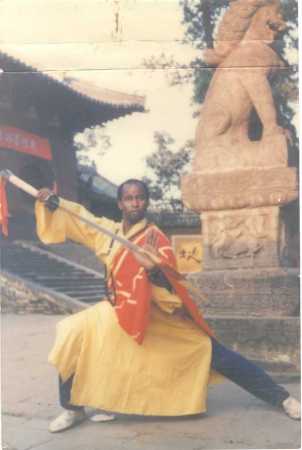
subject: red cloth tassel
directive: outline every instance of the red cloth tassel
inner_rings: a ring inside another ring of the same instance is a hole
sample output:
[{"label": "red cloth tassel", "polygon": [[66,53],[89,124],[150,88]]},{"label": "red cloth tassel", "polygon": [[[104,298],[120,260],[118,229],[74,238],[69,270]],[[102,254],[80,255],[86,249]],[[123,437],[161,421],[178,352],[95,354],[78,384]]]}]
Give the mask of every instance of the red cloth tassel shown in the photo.
[{"label": "red cloth tassel", "polygon": [[6,180],[2,177],[0,177],[0,223],[2,231],[2,234],[8,237],[8,205],[6,191]]}]

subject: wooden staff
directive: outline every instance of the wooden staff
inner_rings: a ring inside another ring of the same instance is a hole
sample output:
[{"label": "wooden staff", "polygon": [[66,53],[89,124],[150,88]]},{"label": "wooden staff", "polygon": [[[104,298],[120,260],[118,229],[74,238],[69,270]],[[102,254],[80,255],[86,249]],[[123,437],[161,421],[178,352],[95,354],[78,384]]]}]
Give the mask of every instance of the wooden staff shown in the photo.
[{"label": "wooden staff", "polygon": [[[144,256],[148,256],[155,264],[160,264],[160,258],[148,251],[128,240],[114,233],[106,228],[87,219],[70,210],[64,206],[60,205],[60,202],[58,202],[57,207],[63,211],[83,222],[102,233],[103,233],[122,244],[122,245],[130,250],[135,253],[138,253]],[[38,190],[31,185],[27,183],[23,180],[16,176],[9,170],[5,169],[5,170],[0,171],[0,176],[8,180],[12,184],[23,191],[35,198],[39,197],[38,196]]]},{"label": "wooden staff", "polygon": [[[185,276],[172,267],[165,264],[163,266],[161,259],[156,255],[126,239],[112,232],[106,228],[87,219],[77,214],[65,207],[60,205],[58,201],[57,207],[86,224],[117,241],[134,253],[136,253],[149,258],[154,264],[159,266],[168,277],[170,276],[177,280],[182,282],[187,289],[194,293],[203,300],[207,298],[189,282],[186,280]],[[15,175],[9,170],[5,169],[5,170],[0,171],[0,177],[4,177],[6,179],[12,184],[35,198],[38,198],[38,190]]]}]

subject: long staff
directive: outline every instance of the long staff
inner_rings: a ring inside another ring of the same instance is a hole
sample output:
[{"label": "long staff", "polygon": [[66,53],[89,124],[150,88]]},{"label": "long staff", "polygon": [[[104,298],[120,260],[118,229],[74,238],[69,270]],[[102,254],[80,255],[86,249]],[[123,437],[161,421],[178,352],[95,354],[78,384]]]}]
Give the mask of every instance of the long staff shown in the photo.
[{"label": "long staff", "polygon": [[[81,216],[62,205],[61,206],[59,201],[57,207],[63,211],[83,222],[102,233],[107,235],[120,243],[131,251],[150,258],[154,264],[161,266],[161,259],[154,254],[126,239],[112,232],[106,228],[100,225],[95,223],[88,219]],[[0,171],[0,177],[2,177],[18,188],[35,198],[38,198],[38,190],[15,175],[9,170],[5,169],[5,170]],[[166,274],[171,276],[177,280],[184,282],[187,288],[197,294],[201,298],[205,299],[201,292],[189,283],[183,275],[170,266],[165,265],[162,268]]]},{"label": "long staff", "polygon": [[[113,239],[117,241],[127,248],[134,252],[146,255],[146,251],[139,246],[128,240],[116,234],[104,227],[86,218],[81,216],[62,205],[61,206],[60,201],[57,206],[63,211],[87,224],[93,228],[107,235]],[[9,170],[0,170],[0,176],[8,180],[12,184],[23,191],[35,198],[39,197],[38,196],[38,190],[31,185],[27,183],[23,180],[16,176]],[[155,255],[152,255],[153,258],[155,257],[157,261],[153,262],[160,262]],[[151,257],[151,253],[147,252],[149,257]]]}]

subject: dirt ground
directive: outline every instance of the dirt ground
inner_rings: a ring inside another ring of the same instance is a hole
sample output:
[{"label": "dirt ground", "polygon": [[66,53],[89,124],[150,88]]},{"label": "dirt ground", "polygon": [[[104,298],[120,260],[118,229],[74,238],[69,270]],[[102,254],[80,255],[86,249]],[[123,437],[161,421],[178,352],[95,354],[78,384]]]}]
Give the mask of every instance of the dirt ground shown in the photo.
[{"label": "dirt ground", "polygon": [[[2,449],[8,450],[156,450],[247,449],[282,449],[301,448],[300,422],[291,420],[280,411],[251,396],[232,383],[228,382],[209,388],[208,412],[202,415],[184,418],[154,418],[121,416],[115,422],[99,424],[86,421],[75,428],[58,434],[50,434],[47,429],[49,421],[60,411],[57,402],[57,379],[55,371],[47,362],[47,354],[53,341],[56,322],[64,316],[20,315],[4,314],[2,318]],[[295,396],[300,397],[300,387],[298,383],[287,384],[288,390]]]}]

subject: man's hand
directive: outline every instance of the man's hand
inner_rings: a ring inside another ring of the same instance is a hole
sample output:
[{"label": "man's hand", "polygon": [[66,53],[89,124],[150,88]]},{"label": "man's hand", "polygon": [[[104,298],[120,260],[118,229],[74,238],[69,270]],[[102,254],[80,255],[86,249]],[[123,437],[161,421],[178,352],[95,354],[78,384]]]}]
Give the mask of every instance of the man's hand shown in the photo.
[{"label": "man's hand", "polygon": [[134,252],[134,255],[137,261],[147,270],[152,270],[156,265],[156,264],[151,258],[147,252],[143,251],[146,250],[144,245],[144,247],[142,247],[142,253]]},{"label": "man's hand", "polygon": [[47,188],[43,188],[38,191],[37,198],[39,201],[44,202],[47,207],[50,211],[54,211],[58,208],[59,204],[59,199],[57,195],[54,192]]},{"label": "man's hand", "polygon": [[143,252],[139,253],[134,253],[135,256],[138,262],[147,270],[151,270],[155,267],[160,263],[160,258],[157,251],[157,247],[158,239],[156,235],[157,234],[152,231],[150,232],[149,232],[147,236],[145,245],[141,247]]},{"label": "man's hand", "polygon": [[43,202],[46,202],[51,195],[55,195],[54,194],[50,189],[46,188],[42,188],[38,191],[37,198],[37,199]]}]

